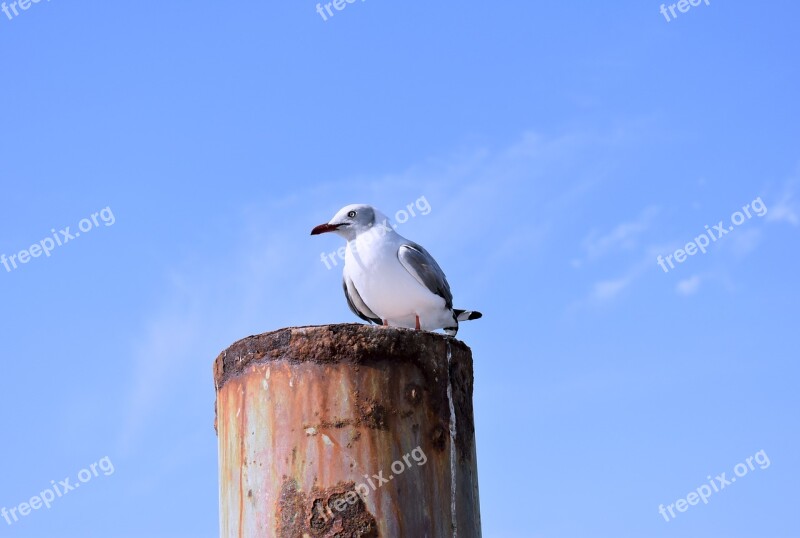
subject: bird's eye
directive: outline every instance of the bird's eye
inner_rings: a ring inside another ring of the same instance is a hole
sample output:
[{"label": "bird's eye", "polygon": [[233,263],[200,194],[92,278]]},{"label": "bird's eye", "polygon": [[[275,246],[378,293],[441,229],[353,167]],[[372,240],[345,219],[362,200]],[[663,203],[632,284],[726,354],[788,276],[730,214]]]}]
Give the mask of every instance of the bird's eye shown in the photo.
[{"label": "bird's eye", "polygon": [[350,218],[355,218],[356,216],[356,211],[351,211],[346,215]]}]

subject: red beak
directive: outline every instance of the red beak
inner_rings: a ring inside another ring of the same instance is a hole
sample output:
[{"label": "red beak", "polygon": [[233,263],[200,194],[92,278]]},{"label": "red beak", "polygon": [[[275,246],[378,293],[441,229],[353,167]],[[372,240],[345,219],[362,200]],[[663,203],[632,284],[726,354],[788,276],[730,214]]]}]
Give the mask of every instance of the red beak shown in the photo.
[{"label": "red beak", "polygon": [[312,230],[310,235],[318,235],[323,233],[330,232],[334,231],[338,229],[338,225],[333,225],[327,223],[316,226]]}]

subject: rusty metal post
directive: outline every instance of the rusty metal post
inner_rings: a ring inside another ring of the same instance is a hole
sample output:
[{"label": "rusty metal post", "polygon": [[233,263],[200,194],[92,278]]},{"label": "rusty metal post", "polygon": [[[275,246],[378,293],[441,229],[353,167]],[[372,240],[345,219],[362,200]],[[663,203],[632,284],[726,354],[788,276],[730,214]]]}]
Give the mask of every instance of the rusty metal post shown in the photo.
[{"label": "rusty metal post", "polygon": [[351,324],[288,328],[239,340],[215,360],[216,409],[219,444],[220,510],[221,538],[379,537],[384,538],[477,538],[481,536],[472,400],[473,374],[471,349],[456,339],[429,332]]}]

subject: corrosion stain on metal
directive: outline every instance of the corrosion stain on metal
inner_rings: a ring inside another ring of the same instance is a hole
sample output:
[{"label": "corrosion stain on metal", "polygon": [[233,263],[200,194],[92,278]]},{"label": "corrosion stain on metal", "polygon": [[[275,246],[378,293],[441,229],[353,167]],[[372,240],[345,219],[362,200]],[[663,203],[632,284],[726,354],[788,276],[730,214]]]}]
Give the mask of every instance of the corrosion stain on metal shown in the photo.
[{"label": "corrosion stain on metal", "polygon": [[[260,536],[311,538],[454,536],[480,538],[480,521],[472,404],[472,354],[466,345],[444,335],[401,329],[348,325],[290,328],[242,339],[217,357],[214,367],[220,454],[221,535],[225,538]],[[416,446],[426,454],[426,463],[409,469],[362,498],[353,498],[354,485],[391,472],[392,466]],[[336,502],[349,495],[353,504]],[[450,425],[458,424],[457,436],[451,430]]]},{"label": "corrosion stain on metal", "polygon": [[295,538],[307,536],[314,538],[378,538],[377,522],[355,490],[355,482],[342,482],[325,489],[315,488],[308,494],[299,489],[296,480],[284,476],[277,508],[279,515],[277,533],[278,538]]},{"label": "corrosion stain on metal", "polygon": [[[240,463],[239,474],[239,525],[240,533],[244,531],[244,502],[243,489],[245,482],[245,469],[247,466],[247,454],[244,440],[239,443],[239,459]],[[246,400],[246,389],[243,387],[241,398],[239,405],[241,406],[238,414],[240,422],[238,427],[240,431],[244,431],[247,417],[247,410],[243,408]]]},{"label": "corrosion stain on metal", "polygon": [[339,429],[347,427],[366,427],[371,429],[388,431],[388,418],[390,414],[403,416],[405,414],[395,409],[388,409],[376,400],[371,398],[360,401],[356,395],[358,412],[357,416],[353,418],[342,418],[326,419],[314,424],[306,424],[302,426],[306,431],[312,430],[314,436],[319,429]]},{"label": "corrosion stain on metal", "polygon": [[445,428],[442,424],[436,424],[430,434],[430,440],[432,444],[437,451],[441,451],[445,450],[448,436],[449,434],[449,428]]},{"label": "corrosion stain on metal", "polygon": [[406,386],[405,391],[405,397],[408,403],[416,407],[422,400],[422,388],[418,385],[414,383],[411,383]]},{"label": "corrosion stain on metal", "polygon": [[[385,361],[414,364],[419,368],[425,381],[424,386],[405,387],[406,401],[413,406],[418,405],[424,396],[428,398],[430,407],[444,426],[450,422],[449,403],[446,397],[447,378],[451,379],[457,415],[466,414],[463,423],[469,425],[467,431],[462,431],[456,441],[461,460],[469,456],[474,438],[473,418],[471,397],[473,385],[471,351],[462,341],[436,333],[389,327],[377,327],[358,324],[336,324],[330,325],[286,328],[245,338],[235,343],[217,357],[214,367],[215,385],[218,391],[230,380],[243,374],[250,366],[275,361],[286,361],[290,363],[351,364],[355,370]],[[380,402],[366,403],[361,409],[358,417],[329,420],[315,426],[339,428],[347,426],[364,426],[385,430],[389,417],[396,415],[404,418],[411,415],[405,410],[382,408]],[[441,359],[446,356],[448,343],[452,354],[449,376]]]}]

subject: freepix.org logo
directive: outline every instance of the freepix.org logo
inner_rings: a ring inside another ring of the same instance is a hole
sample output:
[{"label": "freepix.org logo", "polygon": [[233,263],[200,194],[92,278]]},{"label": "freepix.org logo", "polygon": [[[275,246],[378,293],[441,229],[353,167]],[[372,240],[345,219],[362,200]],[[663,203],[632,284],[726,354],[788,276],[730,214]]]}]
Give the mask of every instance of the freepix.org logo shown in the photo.
[{"label": "freepix.org logo", "polygon": [[690,256],[700,253],[705,254],[709,245],[721,239],[754,216],[763,217],[768,210],[762,199],[759,197],[742,207],[742,211],[735,211],[730,218],[731,224],[726,227],[723,220],[712,227],[705,225],[705,232],[686,244],[684,248],[677,249],[674,253],[664,256],[658,255],[656,260],[658,265],[666,272],[676,267],[672,260],[678,263],[683,263]]},{"label": "freepix.org logo", "polygon": [[[354,3],[358,0],[335,0],[325,3],[317,3],[316,8],[316,12],[321,16],[322,20],[326,22],[335,15],[335,11],[343,11],[348,5]],[[365,0],[361,0],[362,3]]]},{"label": "freepix.org logo", "polygon": [[[665,17],[667,22],[670,22],[678,17],[676,10],[681,13],[686,13],[693,7],[701,6],[701,3],[705,3],[706,6],[710,5],[710,0],[680,0],[676,3],[668,4],[661,4],[659,12]],[[670,19],[670,12],[672,16]]]},{"label": "freepix.org logo", "polygon": [[105,227],[111,226],[117,221],[110,207],[107,207],[78,222],[78,230],[73,232],[70,225],[57,232],[55,228],[51,229],[51,235],[25,249],[10,255],[0,254],[0,264],[9,272],[16,269],[21,265],[27,264],[33,259],[43,256],[50,257],[55,248],[63,246],[81,236],[81,233],[86,233],[99,227],[101,222]]},{"label": "freepix.org logo", "polygon": [[704,484],[687,494],[685,498],[681,498],[665,507],[663,504],[658,506],[658,511],[667,523],[678,517],[675,510],[681,513],[687,511],[689,507],[697,505],[701,501],[706,505],[713,493],[718,493],[735,483],[738,478],[742,478],[750,472],[756,470],[755,462],[762,471],[771,465],[771,461],[763,449],[734,466],[733,471],[734,476],[728,478],[726,472],[721,473],[714,478],[707,476],[708,484]]},{"label": "freepix.org logo", "polygon": [[113,474],[115,469],[111,459],[107,456],[81,470],[77,474],[77,481],[73,482],[71,476],[59,481],[51,480],[50,486],[28,500],[10,508],[4,507],[0,508],[0,515],[9,526],[44,506],[49,509],[54,501],[75,490],[93,479],[102,475],[107,477]]},{"label": "freepix.org logo", "polygon": [[4,1],[0,6],[0,10],[6,15],[9,20],[11,20],[20,15],[20,11],[26,11],[30,8],[32,4],[37,4],[42,0],[17,0],[9,3]]},{"label": "freepix.org logo", "polygon": [[356,504],[359,498],[365,503],[370,493],[387,484],[405,471],[412,468],[412,459],[419,468],[427,463],[428,457],[419,445],[409,453],[405,454],[402,458],[395,461],[390,465],[391,473],[385,476],[383,470],[374,475],[363,475],[368,483],[360,483],[342,497],[336,500],[327,506],[315,505],[317,511],[316,515],[326,522],[340,513],[345,511],[348,507]]}]

